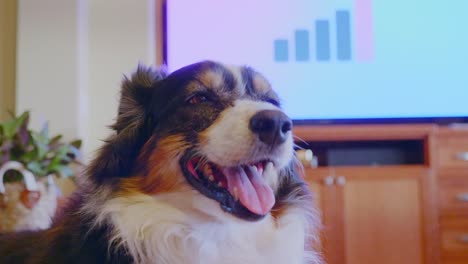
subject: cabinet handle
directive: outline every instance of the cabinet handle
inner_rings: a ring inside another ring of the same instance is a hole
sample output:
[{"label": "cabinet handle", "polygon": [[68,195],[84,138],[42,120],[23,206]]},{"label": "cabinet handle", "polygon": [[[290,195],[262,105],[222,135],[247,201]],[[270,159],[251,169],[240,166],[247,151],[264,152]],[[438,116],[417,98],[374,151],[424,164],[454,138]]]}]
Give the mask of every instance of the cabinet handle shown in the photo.
[{"label": "cabinet handle", "polygon": [[464,235],[460,235],[457,240],[459,240],[457,241],[464,244],[468,244],[468,234],[462,234]]},{"label": "cabinet handle", "polygon": [[336,179],[336,184],[342,186],[346,184],[346,178],[343,176],[338,176]]},{"label": "cabinet handle", "polygon": [[456,154],[456,159],[460,160],[461,161],[468,161],[468,152],[460,152]]},{"label": "cabinet handle", "polygon": [[329,186],[333,185],[334,183],[334,177],[332,176],[328,176],[324,178],[323,181],[324,185]]},{"label": "cabinet handle", "polygon": [[468,202],[468,193],[461,193],[456,196],[456,197],[458,201],[463,202]]}]

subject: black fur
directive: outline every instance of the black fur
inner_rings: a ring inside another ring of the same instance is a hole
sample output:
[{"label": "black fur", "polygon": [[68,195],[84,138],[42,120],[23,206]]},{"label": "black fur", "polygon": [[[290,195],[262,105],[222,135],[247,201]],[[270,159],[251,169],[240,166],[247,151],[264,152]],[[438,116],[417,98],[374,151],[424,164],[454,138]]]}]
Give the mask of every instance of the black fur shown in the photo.
[{"label": "black fur", "polygon": [[247,67],[244,67],[241,72],[243,81],[244,81],[246,92],[247,94],[252,95],[256,94],[253,84],[253,78],[254,72],[251,68]]}]

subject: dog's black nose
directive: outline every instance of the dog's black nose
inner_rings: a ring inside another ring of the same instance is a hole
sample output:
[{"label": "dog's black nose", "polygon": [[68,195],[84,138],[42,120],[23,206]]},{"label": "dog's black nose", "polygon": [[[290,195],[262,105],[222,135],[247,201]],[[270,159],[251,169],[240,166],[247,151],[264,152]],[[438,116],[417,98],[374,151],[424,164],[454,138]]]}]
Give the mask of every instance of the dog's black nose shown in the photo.
[{"label": "dog's black nose", "polygon": [[292,128],[292,122],[288,116],[282,112],[277,110],[264,110],[257,113],[251,118],[250,123],[250,130],[259,135],[260,140],[269,145],[278,145],[284,142],[287,138],[287,134]]}]

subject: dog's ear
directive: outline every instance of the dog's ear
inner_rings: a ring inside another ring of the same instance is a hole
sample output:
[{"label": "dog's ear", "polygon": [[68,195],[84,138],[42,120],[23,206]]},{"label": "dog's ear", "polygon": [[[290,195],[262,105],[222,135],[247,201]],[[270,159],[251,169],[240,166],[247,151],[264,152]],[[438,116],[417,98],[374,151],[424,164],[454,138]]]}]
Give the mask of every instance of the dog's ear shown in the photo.
[{"label": "dog's ear", "polygon": [[135,161],[143,145],[149,138],[155,125],[156,120],[153,120],[150,107],[152,97],[163,79],[168,75],[164,68],[159,69],[155,69],[139,65],[136,72],[129,78],[125,77],[122,83],[121,94],[116,122],[110,127],[116,132],[106,140],[104,145],[99,151],[97,156],[89,168],[88,174],[100,181],[107,178],[118,177],[127,177],[132,173]]},{"label": "dog's ear", "polygon": [[136,72],[132,76],[130,80],[125,76],[122,84],[120,101],[118,111],[117,121],[112,127],[118,134],[125,130],[132,130],[137,126],[141,125],[144,120],[145,115],[148,114],[148,108],[151,102],[152,96],[159,82],[168,76],[165,68],[155,69],[141,65],[139,65]]}]

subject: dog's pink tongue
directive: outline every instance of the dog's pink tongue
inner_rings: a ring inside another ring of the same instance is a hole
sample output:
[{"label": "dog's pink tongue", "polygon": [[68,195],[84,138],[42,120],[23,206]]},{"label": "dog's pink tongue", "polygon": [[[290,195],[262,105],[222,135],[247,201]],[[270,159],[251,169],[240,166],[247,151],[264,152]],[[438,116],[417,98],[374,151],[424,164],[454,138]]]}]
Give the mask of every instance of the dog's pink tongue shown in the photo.
[{"label": "dog's pink tongue", "polygon": [[226,168],[222,170],[227,179],[228,190],[233,196],[237,196],[242,204],[249,210],[254,213],[261,215],[266,215],[272,208],[275,202],[273,191],[262,176],[254,166],[250,166],[245,168],[242,167]]}]

